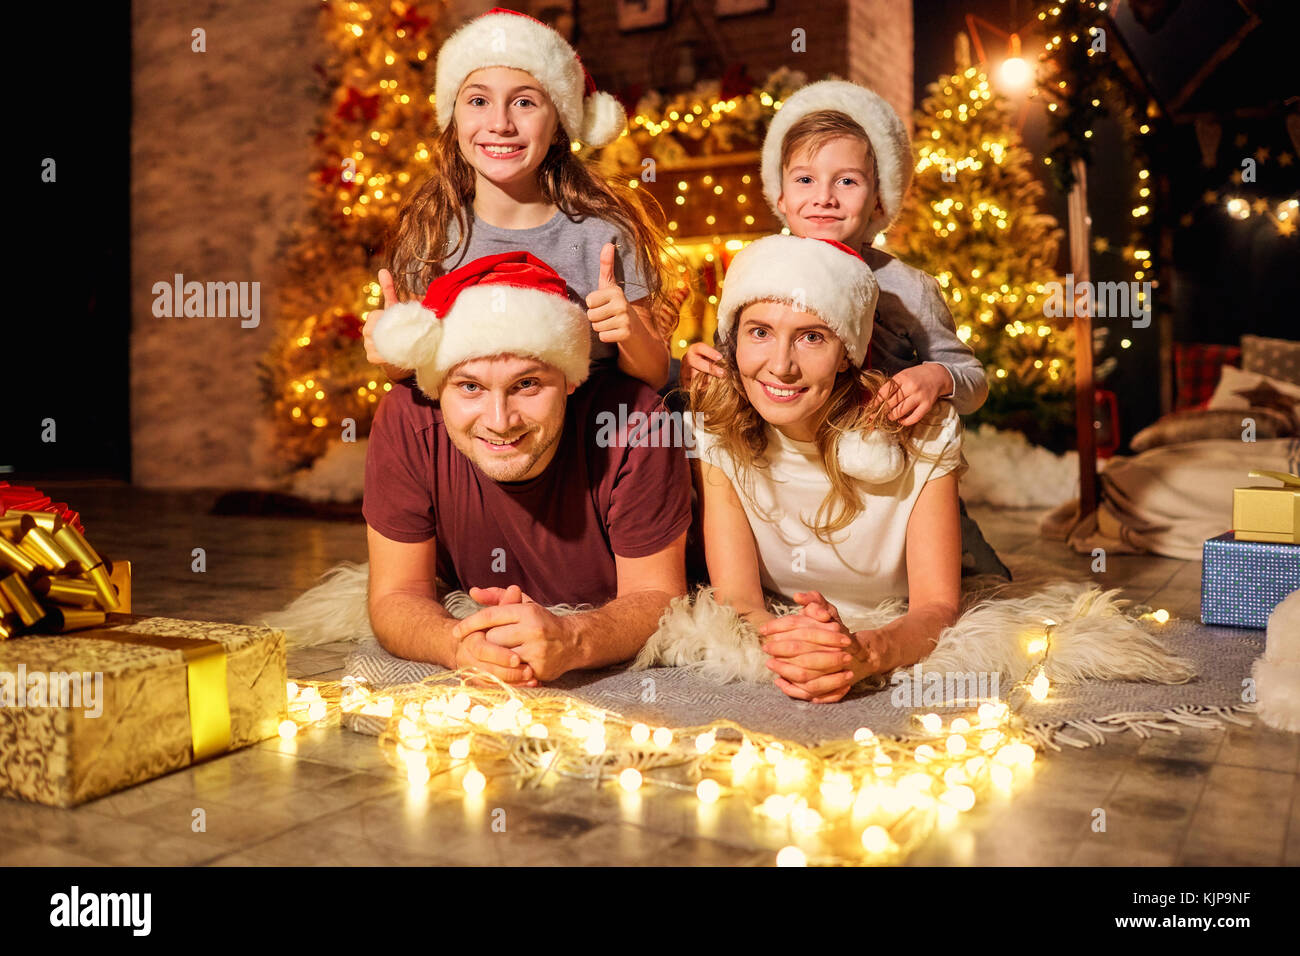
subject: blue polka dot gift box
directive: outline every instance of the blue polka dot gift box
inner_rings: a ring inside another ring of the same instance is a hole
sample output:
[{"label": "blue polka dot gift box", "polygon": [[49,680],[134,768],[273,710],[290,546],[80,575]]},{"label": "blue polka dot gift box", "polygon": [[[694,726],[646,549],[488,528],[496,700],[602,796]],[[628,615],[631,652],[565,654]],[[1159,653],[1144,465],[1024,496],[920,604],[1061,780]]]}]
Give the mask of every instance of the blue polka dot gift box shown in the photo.
[{"label": "blue polka dot gift box", "polygon": [[1300,589],[1300,545],[1237,540],[1232,531],[1204,541],[1201,599],[1202,623],[1264,629],[1273,610],[1288,595]]}]

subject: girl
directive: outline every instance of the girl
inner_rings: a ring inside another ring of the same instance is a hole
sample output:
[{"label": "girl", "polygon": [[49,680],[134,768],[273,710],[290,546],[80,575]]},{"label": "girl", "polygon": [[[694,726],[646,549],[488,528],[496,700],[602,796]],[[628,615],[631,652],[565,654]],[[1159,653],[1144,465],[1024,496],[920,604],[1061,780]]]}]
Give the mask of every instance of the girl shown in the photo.
[{"label": "girl", "polygon": [[[856,681],[922,660],[957,616],[960,582],[960,538],[956,480],[963,469],[959,417],[950,403],[941,402],[921,421],[910,427],[888,417],[886,405],[874,401],[886,377],[863,369],[879,290],[872,271],[855,251],[834,241],[779,235],[761,238],[738,253],[730,267],[719,306],[720,376],[696,375],[690,390],[703,541],[715,601],[729,605],[762,634],[766,665],[785,694],[801,700],[837,702]],[[908,612],[882,627],[861,626],[881,601],[906,597]],[[671,628],[664,626],[643,652],[641,666],[655,659],[675,664]],[[793,597],[803,611],[778,617],[766,608],[764,590]]]},{"label": "girl", "polygon": [[[626,129],[626,113],[611,95],[597,91],[571,46],[555,31],[526,15],[498,8],[469,22],[445,41],[437,57],[435,100],[440,134],[433,145],[434,173],[400,210],[388,247],[391,268],[378,273],[386,309],[401,299],[421,298],[432,279],[470,260],[505,251],[529,251],[557,271],[585,302],[592,327],[592,368],[612,365],[658,389],[666,383],[669,366],[668,337],[676,323],[676,309],[664,295],[668,271],[661,259],[664,234],[625,185],[604,181],[573,155],[571,138],[597,147],[611,142]],[[396,382],[409,377],[412,371],[385,365],[373,346],[372,330],[380,311],[368,315],[364,331],[367,356]]]}]

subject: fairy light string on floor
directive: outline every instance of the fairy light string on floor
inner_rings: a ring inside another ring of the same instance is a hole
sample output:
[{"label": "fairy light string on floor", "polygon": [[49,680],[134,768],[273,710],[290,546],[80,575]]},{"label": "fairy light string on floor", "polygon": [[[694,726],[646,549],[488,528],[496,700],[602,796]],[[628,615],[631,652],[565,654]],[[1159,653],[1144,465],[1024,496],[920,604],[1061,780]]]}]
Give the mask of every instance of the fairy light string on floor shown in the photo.
[{"label": "fairy light string on floor", "polygon": [[[1030,666],[1004,697],[984,700],[977,708],[946,720],[937,713],[914,715],[918,733],[905,739],[882,738],[863,726],[851,738],[813,746],[752,731],[726,719],[691,727],[650,726],[556,690],[515,688],[475,671],[450,671],[413,684],[371,691],[361,680],[288,682],[288,718],[280,726],[281,737],[291,742],[303,728],[337,724],[342,714],[357,714],[387,722],[377,741],[390,763],[414,788],[445,787],[473,796],[509,783],[516,791],[564,781],[585,781],[624,797],[659,790],[693,795],[703,817],[721,800],[742,800],[775,839],[791,839],[775,858],[778,865],[850,865],[895,863],[991,795],[1008,795],[1029,773],[1038,751],[1021,711],[1028,701],[1043,702],[1051,692],[1046,667],[1056,621],[1046,620],[1023,637]],[[1134,608],[1140,618],[1163,624],[1168,612]]]}]

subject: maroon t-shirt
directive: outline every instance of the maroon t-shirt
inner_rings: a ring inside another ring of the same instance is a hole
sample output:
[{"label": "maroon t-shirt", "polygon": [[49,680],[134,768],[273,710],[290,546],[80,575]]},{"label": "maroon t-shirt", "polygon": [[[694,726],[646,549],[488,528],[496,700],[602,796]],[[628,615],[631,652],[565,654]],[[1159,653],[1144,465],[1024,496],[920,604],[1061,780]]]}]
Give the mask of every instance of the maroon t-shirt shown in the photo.
[{"label": "maroon t-shirt", "polygon": [[370,434],[366,462],[363,513],[368,526],[390,540],[413,543],[436,537],[438,575],[452,587],[506,587],[514,583],[538,603],[606,603],[618,594],[614,556],[643,557],[662,551],[686,531],[691,521],[687,462],[682,447],[667,447],[676,429],[662,417],[651,419],[660,427],[635,431],[633,440],[609,441],[611,419],[624,404],[626,413],[664,411],[659,396],[644,384],[616,371],[596,372],[568,398],[563,428],[554,457],[543,473],[523,482],[501,483],[486,476],[450,442],[438,404],[408,385],[397,385],[380,401]]}]

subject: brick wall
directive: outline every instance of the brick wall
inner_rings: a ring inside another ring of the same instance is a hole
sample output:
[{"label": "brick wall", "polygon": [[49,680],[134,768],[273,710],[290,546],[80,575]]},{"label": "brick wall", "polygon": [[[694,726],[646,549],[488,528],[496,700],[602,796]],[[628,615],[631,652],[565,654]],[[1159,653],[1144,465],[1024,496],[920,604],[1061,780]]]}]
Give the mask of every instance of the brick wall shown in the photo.
[{"label": "brick wall", "polygon": [[[325,59],[316,3],[226,0],[179,4],[166,0],[139,0],[132,4],[131,262],[131,414],[134,481],[145,486],[264,486],[273,479],[274,464],[258,380],[258,362],[270,344],[278,316],[273,311],[278,274],[276,244],[285,225],[307,210],[306,184],[313,155],[310,133],[320,98],[312,63]],[[258,328],[242,328],[239,317],[155,318],[153,285],[178,273],[188,281],[260,282],[261,318]],[[191,31],[198,26],[206,31],[207,53],[191,52]]]}]

